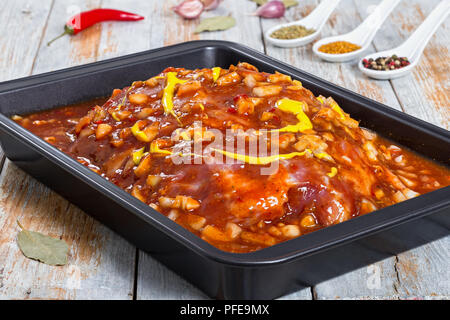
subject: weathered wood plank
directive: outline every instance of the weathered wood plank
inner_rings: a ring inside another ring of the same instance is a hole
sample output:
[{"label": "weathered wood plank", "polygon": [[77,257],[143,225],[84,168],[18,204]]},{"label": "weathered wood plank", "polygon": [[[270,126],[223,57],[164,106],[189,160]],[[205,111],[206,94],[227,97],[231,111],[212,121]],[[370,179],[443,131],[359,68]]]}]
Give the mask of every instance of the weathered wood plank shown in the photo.
[{"label": "weathered wood plank", "polygon": [[17,0],[0,1],[0,20],[3,26],[0,30],[0,81],[4,81],[29,75],[33,65],[34,59],[39,48],[41,41],[42,30],[46,27],[49,12],[52,5],[52,0],[37,1]]},{"label": "weathered wood plank", "polygon": [[136,297],[140,300],[153,300],[162,299],[185,300],[191,299],[198,300],[209,299],[204,293],[154,259],[148,254],[140,250],[139,258]]},{"label": "weathered wood plank", "polygon": [[260,34],[259,18],[247,15],[255,10],[256,5],[250,1],[228,1],[223,3],[216,9],[212,11],[202,13],[201,19],[219,15],[227,15],[231,13],[236,20],[236,26],[226,31],[210,32],[195,34],[194,31],[200,20],[185,20],[174,13],[171,8],[180,1],[172,0],[168,1],[152,1],[153,8],[152,23],[150,35],[150,44],[151,48],[159,47],[174,44],[181,42],[201,39],[224,40],[239,42],[256,49],[262,51],[263,47]]},{"label": "weathered wood plank", "polygon": [[[0,28],[0,81],[4,81],[29,75],[31,69],[33,65],[34,58],[40,45],[42,31],[46,26],[48,18],[48,13],[52,5],[52,0],[48,0],[37,2],[31,2],[26,0],[10,1],[2,1],[0,4],[0,20],[4,26],[9,26]],[[3,165],[4,159],[3,152],[0,148],[0,171]]]},{"label": "weathered wood plank", "polygon": [[[1,276],[3,284],[0,293],[0,297],[7,298],[104,299],[131,299],[133,295],[134,276],[136,253],[135,247],[44,186],[37,182],[7,161],[0,179],[2,194],[0,226],[5,232],[1,237],[0,256],[6,258]],[[48,21],[36,59],[32,56],[24,57],[23,65],[29,65],[28,73],[40,73],[94,61],[98,58],[102,25],[98,25],[86,30],[78,36],[61,38],[49,47],[45,43],[62,31],[66,18],[72,14],[75,7],[84,10],[100,6],[101,1],[78,0],[69,2],[56,1],[53,5]],[[63,267],[52,267],[24,258],[17,247],[15,239],[17,231],[14,220],[19,216],[24,225],[31,229],[63,237],[72,246],[68,265]],[[35,30],[35,26],[29,26],[29,30]],[[22,40],[22,45],[26,47],[27,42]],[[31,65],[27,60],[35,61]]]},{"label": "weathered wood plank", "polygon": [[[449,57],[448,51],[450,23],[447,19],[437,31],[428,44],[419,63],[410,75],[390,81],[405,112],[412,115],[442,127],[449,129],[450,117],[450,87],[448,63]],[[449,255],[450,236],[398,255],[395,263],[399,281],[397,288],[400,299],[413,297],[429,299],[442,298],[448,299],[450,295],[450,262]],[[377,50],[382,51],[396,46],[402,43],[420,24],[440,1],[417,1],[401,2],[374,39],[374,44]]]},{"label": "weathered wood plank", "polygon": [[396,267],[399,280],[399,284],[397,288],[400,299],[409,299],[413,298],[424,299],[450,299],[450,269],[449,265],[450,257],[450,236],[403,253],[397,256]]},{"label": "weathered wood plank", "polygon": [[[0,299],[124,299],[132,297],[134,267],[134,248],[107,228],[100,224],[64,199],[41,184],[7,161],[0,177],[0,224],[2,231],[0,235]],[[25,228],[58,237],[62,237],[70,246],[68,265],[58,267],[46,265],[24,257],[17,245],[16,238],[19,229],[16,223],[17,218]]]},{"label": "weathered wood plank", "polygon": [[100,42],[98,48],[98,60],[101,60],[114,57],[146,50],[153,48],[150,40],[150,36],[152,32],[153,21],[154,17],[152,8],[155,1],[145,1],[133,0],[124,2],[119,0],[102,0],[102,7],[107,8],[118,8],[122,10],[133,12],[145,16],[144,20],[133,22],[108,22],[102,23],[102,30],[100,38]]},{"label": "weathered wood plank", "polygon": [[[312,44],[305,46],[291,49],[274,47],[268,44],[266,48],[267,54],[336,84],[361,94],[399,110],[401,107],[389,82],[373,82],[360,73],[355,61],[344,63],[331,63],[320,60],[312,52]],[[395,258],[393,257],[375,264],[369,268],[362,268],[322,283],[313,288],[314,299],[362,299],[370,297],[375,298],[386,298],[395,297],[396,293],[394,283],[396,279],[394,270]],[[321,33],[322,37],[331,36],[346,33],[357,27],[362,20],[354,4],[343,0],[333,13]],[[320,1],[302,1],[301,5],[288,10],[285,18],[280,20],[284,22],[298,20],[310,13]],[[262,19],[263,32],[279,22],[279,20],[270,20]],[[380,281],[375,285],[370,284],[379,271]],[[374,51],[373,47],[369,50]]]},{"label": "weathered wood plank", "polygon": [[[449,54],[450,32],[450,22],[447,18],[436,32],[428,44],[419,63],[410,75],[390,81],[405,112],[412,115],[447,129],[450,129],[450,110],[449,106],[450,96]],[[439,2],[438,0],[428,1],[416,1],[401,2],[387,20],[385,24],[374,39],[374,45],[379,52],[399,45],[409,37]]]},{"label": "weathered wood plank", "polygon": [[74,0],[69,2],[61,1],[55,1],[52,10],[50,14],[48,23],[43,35],[43,40],[36,58],[34,67],[32,71],[35,74],[52,71],[95,61],[97,60],[99,42],[101,35],[103,24],[98,24],[93,26],[74,36],[65,36],[57,40],[48,47],[47,43],[58,35],[62,33],[64,29],[64,25],[68,18],[80,10],[83,11],[100,7],[101,0]]}]

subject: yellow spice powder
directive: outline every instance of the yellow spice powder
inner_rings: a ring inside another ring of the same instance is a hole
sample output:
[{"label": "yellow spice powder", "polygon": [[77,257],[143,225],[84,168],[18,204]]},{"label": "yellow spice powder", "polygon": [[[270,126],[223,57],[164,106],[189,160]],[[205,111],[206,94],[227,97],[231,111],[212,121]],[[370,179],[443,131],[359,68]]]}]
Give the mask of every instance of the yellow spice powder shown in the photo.
[{"label": "yellow spice powder", "polygon": [[360,46],[346,41],[335,41],[337,42],[333,42],[320,46],[318,50],[325,53],[332,54],[341,54],[350,52],[355,51],[361,48]]}]

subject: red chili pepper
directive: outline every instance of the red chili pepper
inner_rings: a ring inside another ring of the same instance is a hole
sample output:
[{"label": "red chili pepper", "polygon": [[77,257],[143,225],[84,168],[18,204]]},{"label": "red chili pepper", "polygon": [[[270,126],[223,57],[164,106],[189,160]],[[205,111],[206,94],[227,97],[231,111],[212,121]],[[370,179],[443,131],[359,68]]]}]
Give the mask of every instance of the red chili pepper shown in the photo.
[{"label": "red chili pepper", "polygon": [[238,112],[237,111],[235,108],[229,107],[227,110],[227,112],[234,114]]},{"label": "red chili pepper", "polygon": [[144,19],[144,17],[136,14],[114,9],[100,9],[95,9],[88,11],[81,12],[75,15],[68,20],[64,27],[64,32],[46,44],[49,45],[54,41],[59,38],[67,34],[74,35],[95,24],[100,22],[107,21],[136,21]]}]

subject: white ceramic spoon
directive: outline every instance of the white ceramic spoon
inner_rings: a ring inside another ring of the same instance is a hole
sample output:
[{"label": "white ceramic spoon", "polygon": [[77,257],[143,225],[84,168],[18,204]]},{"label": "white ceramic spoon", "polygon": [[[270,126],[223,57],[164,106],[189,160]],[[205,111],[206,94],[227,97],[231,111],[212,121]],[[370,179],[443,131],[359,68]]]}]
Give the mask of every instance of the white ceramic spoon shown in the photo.
[{"label": "white ceramic spoon", "polygon": [[[276,46],[283,47],[295,47],[305,45],[313,41],[320,33],[322,28],[335,8],[339,4],[340,0],[323,0],[309,15],[302,19],[296,21],[275,26],[269,29],[265,33],[265,39],[270,43]],[[283,27],[291,26],[293,25],[299,25],[303,26],[307,28],[316,30],[315,32],[307,36],[301,38],[291,39],[277,39],[270,36],[275,31]]]},{"label": "white ceramic spoon", "polygon": [[434,9],[424,21],[408,39],[401,45],[393,49],[388,50],[371,54],[365,57],[365,59],[383,57],[388,57],[395,54],[399,57],[406,57],[410,61],[409,65],[401,68],[387,71],[372,70],[364,67],[361,60],[359,63],[359,69],[365,74],[372,78],[384,80],[391,79],[403,76],[409,73],[417,64],[426,45],[439,26],[448,16],[450,12],[450,0],[445,0],[440,2],[438,6]]},{"label": "white ceramic spoon", "polygon": [[[365,51],[369,46],[374,36],[385,20],[400,1],[401,0],[383,0],[367,18],[355,29],[349,33],[342,35],[324,38],[316,42],[313,47],[313,52],[322,59],[332,62],[342,62],[352,60]],[[346,41],[360,46],[360,49],[348,53],[338,54],[330,54],[319,51],[318,48],[322,45],[336,41]]]}]

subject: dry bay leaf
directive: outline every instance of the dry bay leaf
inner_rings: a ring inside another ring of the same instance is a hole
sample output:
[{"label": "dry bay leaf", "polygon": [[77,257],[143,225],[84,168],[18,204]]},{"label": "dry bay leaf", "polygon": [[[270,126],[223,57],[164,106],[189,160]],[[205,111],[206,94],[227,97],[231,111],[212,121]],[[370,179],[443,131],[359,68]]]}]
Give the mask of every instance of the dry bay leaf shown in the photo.
[{"label": "dry bay leaf", "polygon": [[283,4],[284,2],[285,8],[289,8],[289,7],[298,5],[298,1],[294,0],[282,0]]},{"label": "dry bay leaf", "polygon": [[[289,7],[298,5],[298,1],[296,0],[281,0],[285,6],[285,8],[289,8]],[[268,0],[250,0],[252,1],[256,3],[256,4],[261,6],[262,5],[268,2]]]},{"label": "dry bay leaf", "polygon": [[197,27],[194,32],[196,33],[200,33],[206,31],[213,31],[226,30],[234,26],[235,26],[236,22],[234,18],[230,16],[215,16],[217,17],[206,18],[201,21]]},{"label": "dry bay leaf", "polygon": [[67,259],[69,248],[65,241],[47,236],[37,232],[29,231],[23,228],[23,226],[17,221],[18,224],[22,230],[19,233],[17,238],[18,244],[23,254],[30,259],[34,259],[49,265],[64,265],[67,263]]}]

